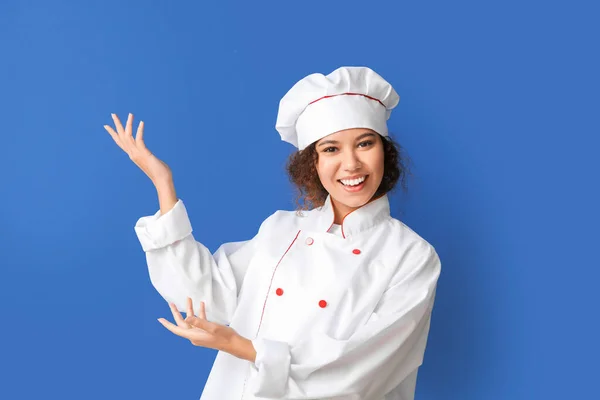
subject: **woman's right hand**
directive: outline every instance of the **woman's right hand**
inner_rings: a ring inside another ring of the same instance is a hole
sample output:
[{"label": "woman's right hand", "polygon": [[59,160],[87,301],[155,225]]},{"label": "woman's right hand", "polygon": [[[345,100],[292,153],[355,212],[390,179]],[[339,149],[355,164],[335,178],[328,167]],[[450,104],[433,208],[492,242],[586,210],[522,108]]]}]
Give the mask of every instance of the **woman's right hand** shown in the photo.
[{"label": "woman's right hand", "polygon": [[165,182],[172,182],[172,173],[168,165],[153,155],[145,145],[143,138],[144,121],[141,121],[138,126],[135,139],[132,134],[133,116],[130,112],[124,129],[117,115],[111,114],[115,125],[116,131],[110,125],[103,125],[116,143],[143,172],[148,176],[155,186]]}]

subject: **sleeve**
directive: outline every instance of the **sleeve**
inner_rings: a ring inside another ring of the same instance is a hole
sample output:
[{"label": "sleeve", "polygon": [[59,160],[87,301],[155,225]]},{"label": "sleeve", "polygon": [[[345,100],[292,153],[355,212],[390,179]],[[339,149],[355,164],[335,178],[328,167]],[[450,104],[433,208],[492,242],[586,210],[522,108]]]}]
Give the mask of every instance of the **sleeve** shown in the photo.
[{"label": "sleeve", "polygon": [[306,339],[292,346],[286,343],[260,338],[252,341],[257,353],[255,363],[251,365],[257,372],[251,383],[255,396],[268,398],[303,399],[330,398],[338,400],[363,399],[379,399],[398,385],[422,364],[430,325],[430,321],[441,264],[435,249],[428,244],[418,255],[405,259],[400,269],[382,296],[368,322],[360,328],[347,340],[337,340],[323,333],[309,334]]},{"label": "sleeve", "polygon": [[155,215],[139,218],[134,229],[145,253],[151,282],[158,292],[166,301],[174,303],[181,312],[185,311],[187,297],[191,297],[196,308],[202,300],[206,303],[207,319],[227,326],[237,305],[237,296],[250,261],[255,251],[258,235],[247,241],[226,243],[220,246],[214,255],[202,244],[196,241],[192,233],[192,227],[183,201],[179,199],[173,208],[163,215],[158,211]]}]

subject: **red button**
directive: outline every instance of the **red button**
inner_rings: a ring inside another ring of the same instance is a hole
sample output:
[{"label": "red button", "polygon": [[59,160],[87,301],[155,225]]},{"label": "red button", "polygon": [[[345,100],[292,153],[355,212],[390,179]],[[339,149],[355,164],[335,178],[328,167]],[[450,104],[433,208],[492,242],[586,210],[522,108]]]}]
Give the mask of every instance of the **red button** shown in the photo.
[{"label": "red button", "polygon": [[327,306],[327,302],[325,300],[321,300],[320,302],[319,300],[319,305],[321,308],[325,308]]},{"label": "red button", "polygon": [[362,252],[358,249],[355,249],[354,248],[353,253],[358,255],[359,254]]},{"label": "red button", "polygon": [[279,287],[276,291],[276,293],[279,297],[280,296],[283,294],[283,290],[280,288]]},{"label": "red button", "polygon": [[309,237],[307,238],[305,243],[310,246],[311,245],[315,242],[314,241],[312,238]]}]

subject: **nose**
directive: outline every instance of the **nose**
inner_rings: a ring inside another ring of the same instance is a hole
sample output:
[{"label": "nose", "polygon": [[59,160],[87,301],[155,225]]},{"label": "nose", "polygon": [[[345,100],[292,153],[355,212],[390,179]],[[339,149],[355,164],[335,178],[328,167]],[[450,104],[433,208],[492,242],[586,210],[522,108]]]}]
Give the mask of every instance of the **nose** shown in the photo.
[{"label": "nose", "polygon": [[345,156],[343,161],[344,163],[344,169],[347,171],[355,171],[361,167],[361,163],[355,151],[350,151],[345,154]]}]

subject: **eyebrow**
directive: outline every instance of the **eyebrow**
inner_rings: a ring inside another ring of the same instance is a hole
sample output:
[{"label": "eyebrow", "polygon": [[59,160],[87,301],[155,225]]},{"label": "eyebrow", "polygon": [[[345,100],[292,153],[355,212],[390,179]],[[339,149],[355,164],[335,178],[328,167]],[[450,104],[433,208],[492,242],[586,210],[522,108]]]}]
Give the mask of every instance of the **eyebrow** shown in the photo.
[{"label": "eyebrow", "polygon": [[[359,141],[366,137],[375,137],[375,134],[370,132],[367,132],[362,134],[355,139],[355,141]],[[338,141],[334,140],[325,140],[318,145],[319,147],[324,145],[327,144],[335,144],[339,143]]]}]

